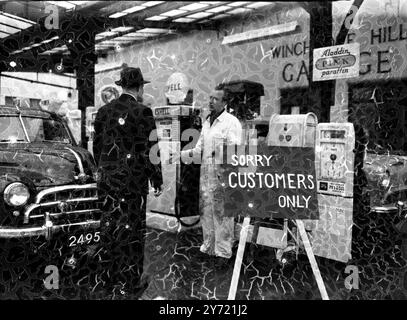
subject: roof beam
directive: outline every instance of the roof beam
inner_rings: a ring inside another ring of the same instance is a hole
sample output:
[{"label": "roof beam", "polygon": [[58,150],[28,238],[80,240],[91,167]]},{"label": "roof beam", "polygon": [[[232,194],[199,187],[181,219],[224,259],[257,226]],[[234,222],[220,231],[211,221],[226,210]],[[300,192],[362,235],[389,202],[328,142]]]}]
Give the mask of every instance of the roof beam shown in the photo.
[{"label": "roof beam", "polygon": [[[84,31],[90,35],[104,31],[104,26],[106,21],[96,17],[89,19],[79,15],[76,11],[68,14],[60,20],[60,29],[47,29],[44,24],[45,18],[40,20],[37,24],[21,31],[6,38],[1,39],[0,44],[0,60],[6,60],[10,58],[14,58],[17,56],[10,54],[14,51],[19,50],[24,47],[30,47],[33,43],[34,38],[36,43],[53,38],[58,35],[61,41],[65,41],[71,38],[79,37]],[[55,41],[46,44],[47,50],[50,50],[61,45],[61,43]]]},{"label": "roof beam", "polygon": [[[178,23],[170,21],[172,18],[162,21],[146,21],[145,19],[151,16],[157,15],[195,2],[194,1],[176,2],[165,2],[156,6],[115,19],[97,16],[89,17],[85,15],[98,15],[98,10],[114,3],[114,1],[98,1],[78,10],[67,12],[60,17],[60,29],[53,29],[49,30],[45,28],[45,21],[46,17],[39,19],[37,24],[0,40],[0,60],[6,61],[12,59],[35,57],[40,53],[66,44],[67,38],[74,38],[82,33],[92,31],[89,35],[93,37],[95,34],[106,31],[110,28],[115,28],[123,26],[133,27],[134,29],[98,40],[97,43],[113,39],[144,28],[157,28],[168,29],[180,32],[184,32],[192,30],[217,30],[218,24],[209,22],[205,24],[199,23]],[[23,52],[15,54],[11,54],[12,52],[55,37],[58,34],[60,40],[46,43]],[[147,38],[146,40],[163,36],[158,34],[157,37]],[[83,49],[86,51],[91,49]]]},{"label": "roof beam", "polygon": [[[96,41],[98,43],[109,40],[129,34],[145,28],[154,28],[167,29],[172,30],[178,32],[183,32],[193,30],[217,30],[216,24],[207,23],[209,24],[187,23],[180,23],[168,21],[149,21],[137,20],[133,20],[128,20],[124,25],[124,26],[133,27],[133,29],[126,31],[117,33],[116,35],[112,35]],[[111,28],[116,28],[122,26],[122,24],[116,22],[112,22],[110,25]]]}]

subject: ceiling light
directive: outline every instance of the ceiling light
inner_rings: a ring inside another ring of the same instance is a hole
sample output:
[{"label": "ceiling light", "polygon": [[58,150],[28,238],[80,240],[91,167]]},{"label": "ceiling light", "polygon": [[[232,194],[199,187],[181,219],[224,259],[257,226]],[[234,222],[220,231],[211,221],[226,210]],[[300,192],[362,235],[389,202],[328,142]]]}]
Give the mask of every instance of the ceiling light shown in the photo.
[{"label": "ceiling light", "polygon": [[20,29],[11,27],[9,26],[4,25],[0,25],[0,30],[1,32],[13,34],[20,31]]},{"label": "ceiling light", "polygon": [[76,7],[76,5],[66,1],[48,1],[46,2],[57,6],[62,7],[66,9],[72,9]]},{"label": "ceiling light", "polygon": [[122,37],[130,37],[128,38],[133,37],[140,37],[144,36],[140,33],[132,32],[133,33],[129,33],[121,36]]},{"label": "ceiling light", "polygon": [[0,12],[1,15],[6,16],[10,18],[15,19],[17,20],[26,22],[32,25],[36,24],[35,22],[21,17],[19,16],[13,15],[9,13],[4,12]]},{"label": "ceiling light", "polygon": [[179,8],[177,9],[182,10],[192,11],[201,9],[206,7],[210,5],[202,3],[192,3],[194,4],[190,4]]},{"label": "ceiling light", "polygon": [[272,4],[273,3],[267,2],[256,2],[252,3],[246,6],[248,8],[258,8]]},{"label": "ceiling light", "polygon": [[244,42],[248,40],[254,40],[263,38],[273,36],[290,32],[294,31],[298,25],[298,21],[292,21],[292,22],[266,27],[261,29],[251,30],[241,33],[234,34],[224,37],[222,43],[223,45],[228,44],[234,44]]},{"label": "ceiling light", "polygon": [[106,37],[116,35],[117,33],[115,32],[107,31],[105,32],[103,32],[95,35],[97,36],[94,38],[98,39]]},{"label": "ceiling light", "polygon": [[174,22],[185,23],[189,23],[194,21],[197,19],[187,18],[179,18],[172,21]]},{"label": "ceiling light", "polygon": [[12,27],[20,29],[25,29],[35,24],[36,23],[26,19],[25,19],[9,14],[3,13],[5,12],[0,12],[0,23],[7,24]]},{"label": "ceiling light", "polygon": [[166,1],[149,1],[142,4],[142,5],[147,7],[151,7],[165,2]]},{"label": "ceiling light", "polygon": [[109,16],[109,18],[117,18],[127,15],[127,13],[123,12],[119,12],[115,13]]},{"label": "ceiling light", "polygon": [[115,45],[119,43],[116,41],[103,41],[97,44],[104,45]]},{"label": "ceiling light", "polygon": [[172,17],[182,14],[188,13],[188,12],[183,10],[175,9],[176,10],[171,10],[167,12],[161,13],[161,15],[165,16]]},{"label": "ceiling light", "polygon": [[147,7],[141,6],[135,6],[130,8],[129,8],[125,10],[122,11],[126,13],[131,13],[143,10]]},{"label": "ceiling light", "polygon": [[155,28],[143,28],[145,29],[141,29],[136,32],[139,33],[168,33],[171,31],[167,29]]},{"label": "ceiling light", "polygon": [[134,27],[129,27],[121,26],[123,27],[119,27],[112,29],[111,28],[111,32],[124,32],[130,30],[134,29],[132,28]]},{"label": "ceiling light", "polygon": [[89,2],[91,1],[69,1],[69,3],[72,3],[76,5],[81,5],[85,3]]},{"label": "ceiling light", "polygon": [[148,37],[152,37],[160,35],[161,34],[155,33],[146,33],[144,32],[139,34],[143,37],[141,37],[139,38],[145,37],[143,38]]},{"label": "ceiling light", "polygon": [[192,18],[199,19],[207,17],[213,15],[212,13],[204,12],[197,12],[199,13],[192,14],[187,16],[187,18]]},{"label": "ceiling light", "polygon": [[134,38],[130,37],[121,36],[121,37],[114,38],[115,41],[126,42],[128,42],[132,40]]},{"label": "ceiling light", "polygon": [[17,66],[15,65],[17,65],[15,61],[12,61],[8,64],[13,68]]},{"label": "ceiling light", "polygon": [[249,12],[253,11],[251,10],[253,9],[245,8],[238,8],[231,11],[228,11],[228,14],[239,14]]},{"label": "ceiling light", "polygon": [[218,13],[219,12],[225,11],[231,9],[231,7],[227,6],[218,6],[220,7],[211,8],[206,10],[206,12]]},{"label": "ceiling light", "polygon": [[51,42],[55,40],[59,39],[59,36],[55,36],[51,38],[46,40],[42,41],[43,44]]},{"label": "ceiling light", "polygon": [[154,16],[147,18],[144,20],[155,21],[159,21],[167,19],[169,17],[163,16]]},{"label": "ceiling light", "polygon": [[251,2],[246,2],[240,1],[242,2],[237,1],[239,2],[234,2],[228,3],[228,6],[234,7],[238,7],[243,5],[246,4],[250,3]]}]

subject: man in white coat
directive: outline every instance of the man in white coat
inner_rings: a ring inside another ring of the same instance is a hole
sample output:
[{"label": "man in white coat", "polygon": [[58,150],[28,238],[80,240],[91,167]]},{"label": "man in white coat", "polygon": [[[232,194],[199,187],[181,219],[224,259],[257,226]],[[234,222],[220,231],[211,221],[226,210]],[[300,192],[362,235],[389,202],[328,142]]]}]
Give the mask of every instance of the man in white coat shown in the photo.
[{"label": "man in white coat", "polygon": [[215,164],[215,153],[220,152],[220,147],[223,143],[232,144],[240,144],[242,137],[242,127],[240,122],[237,118],[226,111],[226,104],[224,91],[216,90],[211,93],[209,104],[210,113],[203,125],[199,139],[196,145],[193,149],[185,150],[181,152],[181,160],[189,159],[198,157],[201,158],[200,191],[200,199],[201,221],[203,233],[203,243],[200,248],[200,251],[206,254],[217,257],[216,265],[220,267],[225,266],[232,255],[232,249],[234,238],[234,216],[225,216],[224,207],[224,190],[221,184],[221,179],[220,164]]}]

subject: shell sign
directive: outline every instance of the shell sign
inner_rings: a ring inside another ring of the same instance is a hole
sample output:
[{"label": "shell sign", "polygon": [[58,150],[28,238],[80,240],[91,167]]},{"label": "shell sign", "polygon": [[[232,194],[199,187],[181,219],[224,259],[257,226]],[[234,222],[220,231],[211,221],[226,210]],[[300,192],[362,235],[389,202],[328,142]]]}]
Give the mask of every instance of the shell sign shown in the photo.
[{"label": "shell sign", "polygon": [[173,73],[169,78],[166,84],[166,88],[165,95],[169,101],[170,104],[182,104],[184,101],[187,95],[189,88],[189,82],[187,77],[185,74],[177,72],[178,73]]}]

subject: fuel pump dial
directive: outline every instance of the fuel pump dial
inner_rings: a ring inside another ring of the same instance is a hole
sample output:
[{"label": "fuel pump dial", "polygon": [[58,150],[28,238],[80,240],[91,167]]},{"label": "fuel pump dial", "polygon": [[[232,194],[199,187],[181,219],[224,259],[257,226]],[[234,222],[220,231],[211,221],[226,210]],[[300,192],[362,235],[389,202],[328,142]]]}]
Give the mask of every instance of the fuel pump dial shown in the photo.
[{"label": "fuel pump dial", "polygon": [[342,179],[344,175],[344,168],[345,170],[344,163],[345,157],[344,152],[345,152],[344,148],[344,144],[338,143],[322,143],[321,158],[321,177],[325,179]]}]

